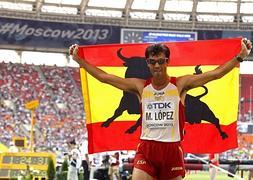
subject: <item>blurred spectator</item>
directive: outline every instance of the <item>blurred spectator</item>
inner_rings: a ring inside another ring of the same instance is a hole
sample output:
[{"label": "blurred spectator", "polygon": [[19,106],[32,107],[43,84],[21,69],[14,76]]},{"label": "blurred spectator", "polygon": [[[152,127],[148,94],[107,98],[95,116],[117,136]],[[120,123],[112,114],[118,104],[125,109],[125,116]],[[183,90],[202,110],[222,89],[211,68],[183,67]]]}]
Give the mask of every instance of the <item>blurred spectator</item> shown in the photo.
[{"label": "blurred spectator", "polygon": [[211,153],[213,154],[209,154],[209,156],[210,164],[215,165],[213,166],[210,165],[209,167],[210,179],[210,180],[214,180],[216,179],[217,169],[215,166],[220,166],[219,165],[219,154],[215,153]]},{"label": "blurred spectator", "polygon": [[10,143],[10,145],[8,151],[9,152],[15,153],[19,152],[19,149],[18,148],[12,140]]},{"label": "blurred spectator", "polygon": [[110,178],[110,180],[114,180],[114,178],[115,176],[117,180],[121,179],[120,178],[119,169],[119,163],[120,165],[119,158],[119,152],[115,152],[115,154],[111,155],[110,158],[110,164],[108,172],[108,174]]},{"label": "blurred spectator", "polygon": [[73,140],[68,143],[68,144],[70,148],[71,152],[70,150],[69,157],[69,164],[68,169],[67,180],[78,180],[78,169],[80,168],[81,164],[81,159],[79,150],[77,149],[75,140]]},{"label": "blurred spectator", "polygon": [[60,173],[60,169],[64,161],[64,155],[63,154],[58,147],[57,147],[53,149],[54,151],[53,152],[55,153],[56,157],[56,172],[59,173]]},{"label": "blurred spectator", "polygon": [[90,165],[88,153],[88,139],[86,136],[84,140],[81,144],[80,147],[81,158],[82,162],[83,174],[84,180],[89,180],[90,172]]}]

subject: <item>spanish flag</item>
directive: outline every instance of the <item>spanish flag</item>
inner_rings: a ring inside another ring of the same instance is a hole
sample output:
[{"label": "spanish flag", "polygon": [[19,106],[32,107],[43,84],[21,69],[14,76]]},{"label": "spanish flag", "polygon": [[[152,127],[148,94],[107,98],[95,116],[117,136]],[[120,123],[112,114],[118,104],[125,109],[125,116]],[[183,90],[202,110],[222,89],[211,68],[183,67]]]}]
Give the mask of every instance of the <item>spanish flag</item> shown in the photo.
[{"label": "spanish flag", "polygon": [[[185,104],[186,118],[185,133],[183,142],[184,151],[194,153],[209,153],[222,152],[237,147],[237,120],[239,93],[239,67],[237,67],[222,78],[208,83],[204,86],[190,90],[188,93]],[[140,117],[140,108],[139,103],[135,95],[125,92],[106,84],[100,82],[81,69],[82,90],[83,94],[86,116],[86,123],[88,131],[88,147],[89,153],[94,153],[115,150],[135,150],[140,137],[140,127],[137,122]],[[205,72],[211,70],[233,58],[240,52],[241,44],[241,39],[235,39],[207,40],[202,41],[182,42],[175,42],[165,43],[170,49],[171,53],[168,74],[176,77],[184,75]],[[149,44],[114,44],[110,45],[80,46],[79,55],[87,60],[92,64],[102,69],[108,73],[116,75],[125,78],[139,78],[146,79],[150,77],[145,61],[144,54],[146,48]]]}]

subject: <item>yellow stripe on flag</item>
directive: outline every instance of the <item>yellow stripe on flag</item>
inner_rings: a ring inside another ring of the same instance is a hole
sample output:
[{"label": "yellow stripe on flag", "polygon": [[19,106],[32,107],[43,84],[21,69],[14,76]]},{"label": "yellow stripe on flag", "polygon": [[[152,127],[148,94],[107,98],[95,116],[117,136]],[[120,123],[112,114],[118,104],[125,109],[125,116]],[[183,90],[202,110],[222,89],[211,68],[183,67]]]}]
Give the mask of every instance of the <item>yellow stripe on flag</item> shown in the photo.
[{"label": "yellow stripe on flag", "polygon": [[[208,89],[208,94],[201,98],[200,100],[206,103],[220,121],[220,125],[227,125],[233,123],[237,118],[238,105],[239,93],[239,86],[238,88],[239,80],[239,68],[234,68],[232,71],[219,80],[213,81],[205,85]],[[123,91],[117,89],[111,86],[100,82],[88,74],[87,78],[89,86],[85,86],[83,82],[86,82],[85,78],[85,74],[83,70],[81,70],[82,81],[82,85],[83,93],[85,100],[86,117],[89,123],[104,122],[114,114],[114,112],[119,105],[121,99],[123,95]],[[179,67],[168,67],[168,73],[172,76],[176,76],[176,77],[188,74],[193,74],[195,66],[181,66]],[[116,76],[124,77],[126,68],[124,67],[99,67],[108,73],[118,75]],[[134,121],[138,119],[140,115],[130,115],[125,111],[121,116],[116,119],[116,121]],[[204,92],[203,88],[199,87],[188,92],[190,94],[194,96],[198,96]],[[202,71],[204,72],[215,69],[217,66],[201,66]],[[88,99],[89,96],[92,99]],[[206,121],[202,121],[203,123]]]}]

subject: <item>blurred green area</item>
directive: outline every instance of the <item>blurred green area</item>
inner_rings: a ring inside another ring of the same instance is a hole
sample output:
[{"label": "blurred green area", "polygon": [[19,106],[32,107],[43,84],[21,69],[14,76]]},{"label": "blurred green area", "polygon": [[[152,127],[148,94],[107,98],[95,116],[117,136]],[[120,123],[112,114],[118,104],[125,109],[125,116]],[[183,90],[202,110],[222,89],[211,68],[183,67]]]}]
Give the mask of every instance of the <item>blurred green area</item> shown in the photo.
[{"label": "blurred green area", "polygon": [[[208,171],[191,171],[187,173],[184,179],[185,180],[210,180],[210,176]],[[232,178],[228,176],[228,175],[221,172],[217,172],[216,179],[217,180],[231,180],[236,178]],[[243,174],[243,179],[248,180],[248,176],[249,172],[247,171],[246,170]],[[236,175],[240,177],[241,176],[241,172],[237,172],[237,174]]]}]

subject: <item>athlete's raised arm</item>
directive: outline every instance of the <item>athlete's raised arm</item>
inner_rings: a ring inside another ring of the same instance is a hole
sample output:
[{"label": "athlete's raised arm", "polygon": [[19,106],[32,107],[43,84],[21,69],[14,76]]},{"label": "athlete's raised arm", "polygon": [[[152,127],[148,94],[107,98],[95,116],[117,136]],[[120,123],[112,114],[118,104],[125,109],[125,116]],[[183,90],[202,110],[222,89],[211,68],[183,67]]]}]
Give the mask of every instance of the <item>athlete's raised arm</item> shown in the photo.
[{"label": "athlete's raised arm", "polygon": [[241,48],[241,50],[239,54],[228,61],[222,65],[218,66],[216,69],[206,72],[202,74],[192,75],[188,75],[180,77],[179,77],[177,82],[180,89],[181,94],[184,94],[190,89],[202,86],[207,83],[213,80],[218,79],[222,77],[229,72],[247,57],[251,51],[252,45],[250,41],[245,39],[242,39]]},{"label": "athlete's raised arm", "polygon": [[88,73],[101,82],[108,84],[109,84],[124,91],[126,91],[134,93],[140,98],[141,97],[141,93],[144,86],[145,80],[141,79],[133,78],[127,78],[127,79],[116,76],[108,73],[100,69],[95,66],[91,65],[85,58],[81,58],[78,54],[78,50],[79,46],[76,44],[69,46],[69,54],[72,55],[73,60],[74,60],[78,63],[80,67],[85,69]]}]

